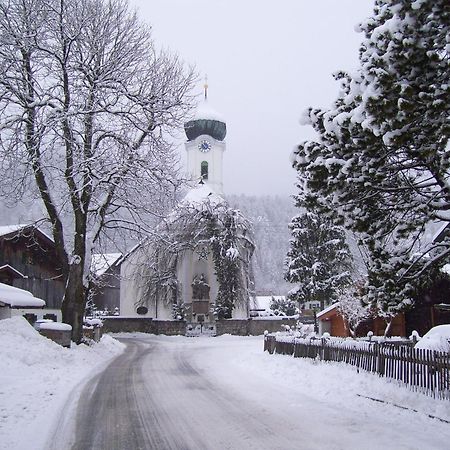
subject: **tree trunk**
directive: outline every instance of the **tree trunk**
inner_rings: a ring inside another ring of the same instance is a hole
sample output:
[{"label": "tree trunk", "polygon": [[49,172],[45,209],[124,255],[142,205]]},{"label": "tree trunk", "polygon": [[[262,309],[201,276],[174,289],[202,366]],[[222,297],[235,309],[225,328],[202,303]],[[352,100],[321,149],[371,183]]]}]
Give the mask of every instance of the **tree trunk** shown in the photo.
[{"label": "tree trunk", "polygon": [[392,316],[391,318],[384,319],[386,320],[386,322],[387,326],[386,326],[384,334],[384,337],[388,337],[390,336],[391,328],[393,320]]},{"label": "tree trunk", "polygon": [[83,283],[83,264],[70,264],[69,272],[62,304],[62,321],[71,325],[72,327],[72,340],[77,344],[81,343],[83,334],[82,332],[84,312],[85,312],[86,301],[85,290]]}]

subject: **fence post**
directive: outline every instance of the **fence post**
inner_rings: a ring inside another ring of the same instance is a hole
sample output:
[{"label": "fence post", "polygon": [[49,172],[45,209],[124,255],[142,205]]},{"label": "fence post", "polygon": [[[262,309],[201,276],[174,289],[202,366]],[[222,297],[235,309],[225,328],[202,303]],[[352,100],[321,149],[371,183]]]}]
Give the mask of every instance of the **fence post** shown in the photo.
[{"label": "fence post", "polygon": [[385,358],[382,351],[382,347],[380,343],[376,342],[375,345],[375,349],[377,356],[377,371],[380,377],[385,375]]},{"label": "fence post", "polygon": [[268,350],[269,354],[273,354],[274,353],[276,341],[275,340],[275,336],[270,335],[266,335],[268,336],[265,336],[265,340],[264,351]]}]

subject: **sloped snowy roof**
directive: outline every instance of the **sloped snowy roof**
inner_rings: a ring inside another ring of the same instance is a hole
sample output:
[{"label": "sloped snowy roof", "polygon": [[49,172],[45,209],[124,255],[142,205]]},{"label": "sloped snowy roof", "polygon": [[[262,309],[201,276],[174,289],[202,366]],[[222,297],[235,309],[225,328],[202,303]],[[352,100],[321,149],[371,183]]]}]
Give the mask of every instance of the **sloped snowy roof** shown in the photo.
[{"label": "sloped snowy roof", "polygon": [[92,255],[91,270],[96,276],[101,276],[122,257],[122,253],[112,253],[108,254],[96,254]]},{"label": "sloped snowy roof", "polygon": [[441,242],[448,233],[449,232],[450,224],[450,223],[446,222],[442,224],[436,232],[433,237],[432,240],[433,243],[437,243]]},{"label": "sloped snowy roof", "polygon": [[273,295],[275,296],[256,296],[251,298],[253,308],[259,310],[271,311],[270,308],[271,303],[273,298],[277,300],[284,300],[286,296],[279,296]]},{"label": "sloped snowy roof", "polygon": [[330,305],[326,308],[318,313],[317,313],[316,317],[318,318],[323,316],[329,312],[333,310],[339,306],[339,302],[337,302]]},{"label": "sloped snowy roof", "polygon": [[206,201],[213,205],[217,205],[225,203],[225,200],[218,194],[211,189],[211,187],[206,184],[199,184],[188,192],[181,202],[182,206],[190,205],[195,207],[200,205]]},{"label": "sloped snowy roof", "polygon": [[0,226],[0,236],[8,235],[9,234],[14,233],[30,225],[26,224],[12,224],[14,225],[10,225]]},{"label": "sloped snowy roof", "polygon": [[35,225],[33,224],[11,224],[13,225],[0,226],[0,236],[5,236],[13,233],[17,233],[27,228],[33,228],[39,233],[47,239],[53,243],[54,242],[52,238]]},{"label": "sloped snowy roof", "polygon": [[21,278],[26,278],[26,276],[16,269],[10,265],[9,264],[5,264],[5,265],[0,266],[0,272],[8,272],[8,271],[13,274],[17,277],[17,276]]},{"label": "sloped snowy roof", "polygon": [[22,307],[27,308],[32,307],[39,308],[45,306],[45,301],[41,299],[34,297],[32,293],[28,291],[0,283],[0,302],[11,307]]}]

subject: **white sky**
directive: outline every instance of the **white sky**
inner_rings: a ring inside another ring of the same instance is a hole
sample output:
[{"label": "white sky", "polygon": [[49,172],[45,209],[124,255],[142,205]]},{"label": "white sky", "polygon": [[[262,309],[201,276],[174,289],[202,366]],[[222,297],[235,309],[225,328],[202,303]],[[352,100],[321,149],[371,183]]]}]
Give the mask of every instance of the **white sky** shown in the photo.
[{"label": "white sky", "polygon": [[[152,25],[154,39],[158,45],[172,50],[188,63],[194,65],[201,76],[208,75],[208,99],[211,106],[226,118],[227,126],[227,149],[224,155],[224,193],[273,194],[295,194],[295,172],[290,166],[289,155],[296,144],[313,136],[310,127],[299,126],[299,116],[309,106],[329,106],[338,93],[338,84],[332,79],[332,73],[339,69],[353,70],[357,65],[359,44],[363,36],[354,31],[355,25],[371,14],[374,0],[240,0],[130,0],[138,7],[142,19]],[[198,93],[202,92],[203,80],[198,84]],[[180,151],[184,152],[183,142],[180,138]]]}]

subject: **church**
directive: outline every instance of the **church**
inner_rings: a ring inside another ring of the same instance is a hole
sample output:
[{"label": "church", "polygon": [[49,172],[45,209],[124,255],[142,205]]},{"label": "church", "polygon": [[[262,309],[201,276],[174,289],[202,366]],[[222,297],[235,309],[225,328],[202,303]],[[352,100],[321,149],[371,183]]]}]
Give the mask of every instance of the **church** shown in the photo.
[{"label": "church", "polygon": [[249,315],[249,300],[253,290],[251,260],[254,249],[250,223],[239,210],[230,208],[223,196],[223,159],[226,148],[226,122],[209,105],[205,86],[205,99],[198,107],[193,118],[184,124],[184,128],[187,140],[185,144],[187,168],[192,187],[167,218],[160,223],[154,234],[134,248],[121,263],[120,315],[128,317],[150,317],[157,320],[182,320],[186,322],[187,333],[206,332],[214,334],[216,319],[247,319]]}]

